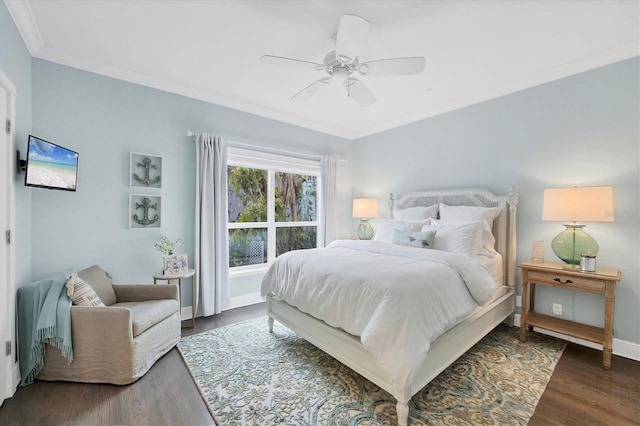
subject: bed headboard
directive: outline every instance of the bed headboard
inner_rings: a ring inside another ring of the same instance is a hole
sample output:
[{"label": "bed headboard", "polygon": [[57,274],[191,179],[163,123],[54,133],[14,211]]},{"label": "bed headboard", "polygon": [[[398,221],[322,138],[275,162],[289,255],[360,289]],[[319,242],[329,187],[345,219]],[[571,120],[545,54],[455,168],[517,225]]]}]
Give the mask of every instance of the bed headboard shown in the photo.
[{"label": "bed headboard", "polygon": [[429,206],[441,203],[453,206],[501,207],[501,211],[494,222],[493,231],[496,241],[496,249],[502,256],[503,262],[505,285],[515,289],[516,262],[516,216],[518,197],[515,184],[510,193],[503,195],[496,195],[484,189],[470,189],[436,190],[407,193],[396,200],[391,193],[389,201],[390,217],[393,218],[394,209],[402,209],[415,206]]}]

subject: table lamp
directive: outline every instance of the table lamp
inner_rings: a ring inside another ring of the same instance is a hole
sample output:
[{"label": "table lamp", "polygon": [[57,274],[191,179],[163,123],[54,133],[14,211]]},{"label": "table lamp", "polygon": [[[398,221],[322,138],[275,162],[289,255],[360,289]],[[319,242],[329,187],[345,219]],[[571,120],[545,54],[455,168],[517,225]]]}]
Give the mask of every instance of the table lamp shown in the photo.
[{"label": "table lamp", "polygon": [[551,244],[552,250],[561,260],[570,265],[580,265],[581,255],[595,256],[599,248],[597,242],[582,229],[586,226],[576,222],[614,222],[613,207],[613,188],[609,186],[598,186],[596,187],[579,187],[548,189],[544,189],[542,216],[542,220],[572,222],[571,224],[565,224],[565,230],[555,237]]},{"label": "table lamp", "polygon": [[370,240],[373,236],[373,229],[367,218],[377,218],[378,214],[378,210],[377,199],[353,199],[353,203],[352,216],[355,218],[361,218],[361,221],[358,226],[357,233],[358,238],[362,240]]}]

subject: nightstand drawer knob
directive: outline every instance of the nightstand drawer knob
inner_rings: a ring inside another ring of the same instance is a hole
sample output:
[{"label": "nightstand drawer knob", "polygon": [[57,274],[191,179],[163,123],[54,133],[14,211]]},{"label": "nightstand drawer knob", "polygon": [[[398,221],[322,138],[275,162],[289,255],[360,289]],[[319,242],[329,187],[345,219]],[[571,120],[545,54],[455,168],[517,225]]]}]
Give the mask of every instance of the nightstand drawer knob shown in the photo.
[{"label": "nightstand drawer knob", "polygon": [[562,284],[569,284],[573,283],[573,281],[568,279],[563,282],[560,278],[554,278],[554,282],[555,281]]}]

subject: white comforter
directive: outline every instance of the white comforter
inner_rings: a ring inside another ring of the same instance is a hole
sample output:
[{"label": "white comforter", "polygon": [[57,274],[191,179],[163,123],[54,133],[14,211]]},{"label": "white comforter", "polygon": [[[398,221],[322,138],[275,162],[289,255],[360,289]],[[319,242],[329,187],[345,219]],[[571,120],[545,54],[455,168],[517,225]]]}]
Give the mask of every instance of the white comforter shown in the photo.
[{"label": "white comforter", "polygon": [[395,387],[406,388],[426,358],[430,345],[436,338],[491,299],[495,291],[495,283],[489,273],[477,261],[465,256],[442,251],[406,247],[388,243],[340,240],[325,248],[289,252],[278,257],[263,279],[261,291],[263,297],[270,294],[327,323],[357,336]]}]

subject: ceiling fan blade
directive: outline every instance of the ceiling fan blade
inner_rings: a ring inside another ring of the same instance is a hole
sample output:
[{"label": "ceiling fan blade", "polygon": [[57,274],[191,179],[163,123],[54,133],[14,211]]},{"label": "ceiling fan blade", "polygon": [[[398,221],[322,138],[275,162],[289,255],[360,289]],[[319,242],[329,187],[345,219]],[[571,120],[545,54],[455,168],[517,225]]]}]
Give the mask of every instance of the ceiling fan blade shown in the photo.
[{"label": "ceiling fan blade", "polygon": [[369,61],[361,64],[358,70],[362,75],[379,76],[387,76],[421,74],[425,68],[425,57],[405,57],[403,58],[397,58]]},{"label": "ceiling fan blade", "polygon": [[367,106],[371,105],[376,102],[375,96],[363,82],[357,79],[353,78],[349,78],[344,81],[345,90],[347,90],[348,96],[352,98],[355,102],[362,106]]},{"label": "ceiling fan blade", "polygon": [[330,77],[324,77],[312,83],[291,97],[291,100],[299,102],[305,101],[320,91],[329,84],[332,78]]},{"label": "ceiling fan blade", "polygon": [[264,55],[260,58],[263,63],[281,66],[285,66],[291,68],[318,70],[324,69],[324,65],[322,64],[307,61],[289,58],[269,55]]},{"label": "ceiling fan blade", "polygon": [[369,26],[369,22],[364,18],[354,15],[342,15],[336,39],[336,58],[343,63],[351,63],[357,56],[360,48],[364,42]]}]

